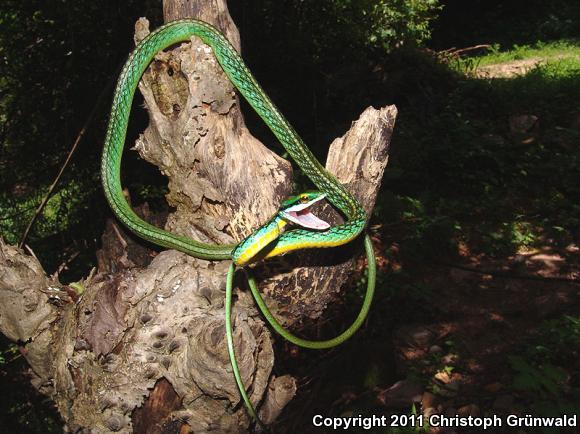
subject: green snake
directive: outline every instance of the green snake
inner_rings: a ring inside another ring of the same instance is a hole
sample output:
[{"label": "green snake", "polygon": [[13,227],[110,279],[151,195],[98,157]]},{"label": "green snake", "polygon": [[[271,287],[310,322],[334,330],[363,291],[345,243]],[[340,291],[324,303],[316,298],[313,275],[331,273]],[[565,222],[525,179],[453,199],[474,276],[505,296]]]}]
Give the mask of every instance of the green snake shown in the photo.
[{"label": "green snake", "polygon": [[[232,369],[241,395],[250,414],[261,423],[248,397],[239,373],[234,351],[231,317],[233,280],[236,265],[243,266],[264,259],[300,249],[333,247],[345,244],[357,238],[364,230],[366,223],[366,213],[356,199],[321,165],[257,82],[235,49],[221,32],[208,23],[194,19],[184,19],[166,24],[144,38],[130,55],[123,68],[116,87],[102,157],[101,174],[104,191],[109,204],[117,218],[130,230],[142,238],[160,246],[178,250],[194,257],[209,260],[232,260],[226,282],[226,336]],[[270,220],[237,245],[211,245],[163,230],[144,221],[132,210],[123,193],[120,178],[122,156],[131,106],[138,82],[157,52],[177,43],[189,41],[195,35],[211,48],[221,67],[234,85],[268,126],[300,168],[319,190],[294,196],[282,203],[279,212]],[[309,341],[291,334],[280,325],[270,312],[259,292],[254,278],[248,273],[249,287],[263,315],[277,333],[296,345],[313,349],[324,349],[339,345],[353,335],[365,320],[371,305],[376,279],[375,259],[369,235],[365,235],[365,247],[368,263],[367,291],[359,314],[352,325],[337,337],[324,341]],[[333,227],[311,214],[307,208],[324,197],[346,217],[345,222]],[[287,225],[301,226],[301,229],[287,229]]]}]

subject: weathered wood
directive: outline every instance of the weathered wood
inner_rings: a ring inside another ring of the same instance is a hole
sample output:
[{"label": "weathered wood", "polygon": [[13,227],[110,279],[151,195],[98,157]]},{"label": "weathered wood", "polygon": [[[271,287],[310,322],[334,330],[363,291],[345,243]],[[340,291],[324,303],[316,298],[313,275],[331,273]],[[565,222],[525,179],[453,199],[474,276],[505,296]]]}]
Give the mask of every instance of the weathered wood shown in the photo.
[{"label": "weathered wood", "polygon": [[166,23],[172,21],[189,17],[197,18],[210,23],[222,31],[237,50],[240,51],[240,38],[238,30],[231,18],[227,6],[227,2],[222,0],[163,0],[163,16]]},{"label": "weathered wood", "polygon": [[36,258],[25,254],[21,249],[5,244],[0,237],[0,332],[13,341],[27,345],[21,349],[31,367],[32,380],[36,388],[44,392],[50,392],[51,388],[50,380],[53,374],[52,353],[49,348],[55,338],[51,325],[59,319],[58,308],[49,302],[51,296],[60,298],[53,301],[65,303],[68,298],[65,291],[61,291],[62,286],[56,279],[46,276],[42,267]]},{"label": "weathered wood", "polygon": [[[0,330],[12,339],[28,342],[23,350],[34,372],[34,384],[54,399],[69,431],[84,430],[95,432],[245,432],[250,422],[237,391],[226,351],[223,302],[227,262],[206,262],[172,250],[158,253],[128,234],[117,222],[110,222],[104,235],[98,270],[82,282],[86,291],[79,297],[43,272],[37,261],[15,248],[0,243]],[[158,167],[169,180],[168,202],[174,209],[165,222],[166,229],[210,243],[235,243],[275,214],[278,205],[291,191],[291,165],[258,142],[246,129],[235,92],[207,46],[195,39],[158,55],[140,84],[151,123],[134,145],[142,157]],[[255,267],[261,287],[274,311],[290,326],[322,317],[326,306],[340,297],[340,289],[350,272],[357,244],[330,251],[291,255]],[[368,108],[343,137],[333,141],[326,166],[359,198],[368,212],[372,209],[386,163],[396,110],[392,105],[379,110]],[[265,422],[273,422],[295,393],[296,384],[290,376],[274,377],[272,338],[247,291],[238,290],[233,315],[236,351],[244,383]],[[194,16],[216,24],[239,49],[239,35],[227,11],[225,0],[194,1],[168,0],[163,3],[165,20]],[[142,18],[136,25],[136,41],[148,34],[148,22]],[[341,218],[328,206],[320,211],[336,223]],[[140,215],[158,225],[162,222],[142,207]]]},{"label": "weathered wood", "polygon": [[[294,254],[265,262],[256,271],[262,282],[260,289],[271,298],[269,305],[279,318],[289,327],[306,319],[315,319],[321,317],[327,306],[339,297],[341,288],[352,271],[352,261],[361,250],[360,242],[355,242],[344,247],[307,253]],[[327,169],[349,188],[361,203],[369,215],[373,208],[388,159],[388,151],[397,111],[395,106],[388,106],[379,110],[370,107],[366,109],[343,137],[335,139],[330,147],[326,165]],[[324,206],[318,214],[333,223],[340,223],[343,219],[329,206]]]}]

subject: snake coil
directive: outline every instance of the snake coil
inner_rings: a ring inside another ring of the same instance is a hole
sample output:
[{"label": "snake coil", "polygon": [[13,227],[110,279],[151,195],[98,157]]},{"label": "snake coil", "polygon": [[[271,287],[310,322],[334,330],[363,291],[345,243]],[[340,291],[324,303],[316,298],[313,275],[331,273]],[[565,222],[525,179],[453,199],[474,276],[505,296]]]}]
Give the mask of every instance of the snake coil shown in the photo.
[{"label": "snake coil", "polygon": [[[123,194],[120,178],[121,172],[121,162],[132,101],[140,79],[157,52],[177,43],[189,41],[192,36],[197,36],[212,49],[217,60],[230,80],[272,131],[296,163],[319,190],[326,194],[326,199],[345,215],[346,221],[323,232],[315,232],[303,229],[289,230],[280,235],[268,257],[299,249],[333,247],[348,243],[362,233],[366,224],[366,213],[356,199],[319,162],[259,85],[239,55],[223,34],[208,23],[194,19],[184,19],[166,24],[144,38],[130,55],[122,70],[116,87],[102,156],[101,173],[104,191],[108,202],[115,215],[127,228],[142,238],[160,246],[178,250],[194,257],[209,260],[230,260],[237,245],[210,245],[160,229],[142,220],[131,208]],[[263,301],[253,277],[249,275],[248,280],[251,291],[264,317],[279,334],[296,345],[313,349],[324,349],[339,345],[353,335],[363,323],[369,311],[374,292],[376,271],[374,254],[370,237],[366,234],[364,243],[368,262],[367,290],[360,313],[353,324],[337,337],[326,341],[310,341],[292,335],[277,322]],[[234,351],[231,320],[234,262],[228,272],[226,288],[226,335],[231,364],[240,393],[249,412],[257,422],[261,423],[248,397],[239,373]],[[260,227],[244,241],[246,245],[251,245],[253,240],[259,241]]]}]

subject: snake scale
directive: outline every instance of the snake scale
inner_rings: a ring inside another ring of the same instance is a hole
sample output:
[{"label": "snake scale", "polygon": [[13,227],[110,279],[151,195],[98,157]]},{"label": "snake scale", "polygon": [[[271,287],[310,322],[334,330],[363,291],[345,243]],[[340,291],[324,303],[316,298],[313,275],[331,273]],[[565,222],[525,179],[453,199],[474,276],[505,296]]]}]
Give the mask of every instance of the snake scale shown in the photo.
[{"label": "snake scale", "polygon": [[[261,423],[248,397],[240,376],[234,352],[231,319],[233,280],[236,265],[243,266],[256,261],[300,249],[333,247],[348,243],[358,237],[364,230],[366,223],[366,213],[356,199],[319,162],[259,85],[235,49],[221,32],[208,23],[194,19],[186,19],[171,22],[157,29],[141,41],[126,61],[117,83],[102,155],[101,174],[104,191],[108,202],[115,215],[126,227],[140,237],[160,246],[178,250],[194,257],[209,260],[232,260],[226,282],[226,335],[231,364],[240,393],[249,412],[257,422]],[[318,192],[304,193],[289,200],[272,219],[238,244],[210,245],[160,229],[144,221],[132,210],[123,193],[120,178],[122,156],[132,102],[139,80],[157,53],[177,43],[189,41],[194,36],[198,37],[213,50],[214,55],[230,80],[268,126],[303,172],[317,188]],[[365,235],[364,244],[368,262],[367,291],[359,314],[352,325],[337,337],[324,341],[309,341],[291,334],[280,325],[268,309],[258,290],[255,279],[248,273],[249,287],[264,317],[279,334],[294,344],[311,349],[323,349],[339,345],[355,333],[368,314],[374,293],[376,269],[373,249],[369,236]],[[306,207],[324,197],[346,217],[345,223],[327,228],[322,221],[308,214]],[[294,223],[304,228],[286,230],[287,223]]]}]

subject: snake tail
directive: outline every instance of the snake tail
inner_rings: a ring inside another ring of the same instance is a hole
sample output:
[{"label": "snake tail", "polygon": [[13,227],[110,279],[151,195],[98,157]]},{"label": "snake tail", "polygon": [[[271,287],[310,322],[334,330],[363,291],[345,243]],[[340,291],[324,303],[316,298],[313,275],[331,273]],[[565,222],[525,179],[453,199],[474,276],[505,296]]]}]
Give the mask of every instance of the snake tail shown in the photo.
[{"label": "snake tail", "polygon": [[[231,321],[233,280],[236,263],[244,266],[257,258],[262,259],[300,249],[333,247],[348,243],[360,235],[366,226],[366,213],[360,204],[340,182],[321,165],[296,132],[259,85],[237,52],[224,35],[208,23],[193,19],[185,19],[166,24],[145,37],[130,55],[121,72],[114,95],[101,163],[101,177],[106,198],[115,215],[127,228],[142,238],[160,246],[180,251],[197,258],[209,260],[234,260],[229,269],[226,284],[226,337],[233,373],[242,398],[251,416],[261,425],[260,420],[248,396],[241,378],[235,356]],[[189,41],[193,35],[198,37],[212,49],[217,60],[232,83],[264,121],[299,167],[318,189],[326,194],[326,199],[346,217],[345,222],[322,232],[315,232],[303,229],[283,230],[281,223],[274,219],[237,245],[229,244],[217,245],[200,242],[156,227],[141,219],[131,208],[123,192],[121,181],[121,163],[131,107],[139,80],[157,53],[177,43]],[[364,241],[368,264],[368,276],[367,291],[359,314],[352,325],[337,337],[326,341],[311,341],[299,338],[286,331],[272,315],[258,291],[254,278],[249,274],[249,285],[259,307],[266,319],[281,336],[299,346],[315,349],[329,348],[340,344],[353,335],[363,323],[369,311],[373,296],[376,278],[375,257],[370,239],[367,234]],[[275,241],[274,247],[261,257],[262,246]]]}]

